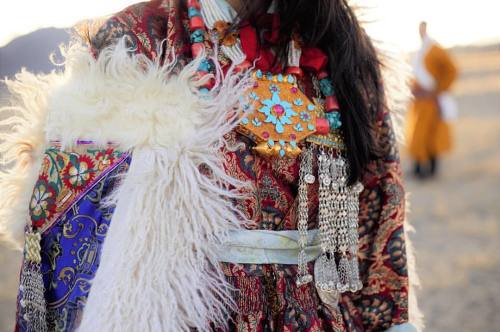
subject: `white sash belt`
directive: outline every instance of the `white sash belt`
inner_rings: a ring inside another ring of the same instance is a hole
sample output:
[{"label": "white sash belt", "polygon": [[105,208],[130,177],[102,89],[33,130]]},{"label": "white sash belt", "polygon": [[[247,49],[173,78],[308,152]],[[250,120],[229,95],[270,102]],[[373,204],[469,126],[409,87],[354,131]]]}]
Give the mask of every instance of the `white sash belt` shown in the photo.
[{"label": "white sash belt", "polygon": [[[224,244],[220,251],[219,260],[223,262],[245,264],[298,264],[299,244],[298,245],[299,235],[297,230],[278,231],[256,230],[242,230],[231,232],[229,240]],[[314,261],[321,255],[321,249],[319,243],[319,231],[315,229],[308,232],[306,252],[307,261]]]}]

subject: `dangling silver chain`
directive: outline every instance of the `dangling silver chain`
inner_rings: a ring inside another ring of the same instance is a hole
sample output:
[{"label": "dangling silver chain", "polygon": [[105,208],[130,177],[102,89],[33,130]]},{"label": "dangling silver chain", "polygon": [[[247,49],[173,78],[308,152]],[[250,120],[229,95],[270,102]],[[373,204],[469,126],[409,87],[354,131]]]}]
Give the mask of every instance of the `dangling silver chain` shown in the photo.
[{"label": "dangling silver chain", "polygon": [[350,187],[349,198],[349,226],[350,230],[349,235],[349,242],[351,258],[350,264],[351,270],[350,286],[350,290],[353,292],[360,290],[363,286],[359,276],[359,272],[358,255],[357,257],[359,242],[358,226],[359,210],[359,195],[364,189],[363,185],[358,181],[354,186]]},{"label": "dangling silver chain", "polygon": [[315,265],[315,284],[320,290],[329,292],[334,291],[338,278],[337,269],[335,259],[335,228],[332,227],[333,208],[334,198],[330,189],[333,180],[331,172],[332,159],[329,153],[326,153],[323,147],[320,147],[320,151],[318,155],[319,197],[319,205],[318,218],[320,233],[322,253]]},{"label": "dangling silver chain", "polygon": [[46,314],[45,289],[41,269],[41,245],[40,247],[41,236],[39,232],[33,230],[30,224],[25,235],[25,243],[23,264],[21,274],[19,290],[21,295],[20,306],[19,310],[21,315],[26,322],[28,331],[37,332],[43,332],[47,331]]},{"label": "dangling silver chain", "polygon": [[[318,167],[317,178],[312,173],[312,165],[313,155],[310,147],[304,152],[300,166],[298,223],[300,252],[299,257],[299,276],[297,281],[299,285],[309,282],[311,278],[307,271],[307,266],[305,260],[305,247],[307,243],[307,218],[308,214],[307,193],[307,183],[313,183],[316,179],[319,184],[318,224],[322,253],[315,263],[315,272],[314,277],[317,288],[322,291],[341,293],[348,291],[357,291],[363,287],[359,277],[359,266],[357,258],[358,246],[358,229],[359,195],[363,188],[361,182],[349,187],[348,182],[349,171],[347,160],[338,152],[320,146],[318,150],[316,159]],[[306,182],[306,178],[311,181]]]},{"label": "dangling silver chain", "polygon": [[336,230],[331,227],[330,223],[332,215],[332,199],[330,189],[332,178],[330,172],[331,159],[329,155],[325,153],[324,149],[321,146],[318,158],[319,190],[319,205],[318,218],[321,237],[321,247],[323,253],[330,252],[334,252],[335,246],[335,239],[334,232]]},{"label": "dangling silver chain", "polygon": [[313,150],[309,147],[305,147],[301,157],[302,158],[300,166],[299,175],[298,204],[298,224],[297,226],[299,234],[299,246],[300,250],[298,260],[298,272],[297,285],[299,286],[311,282],[313,278],[311,274],[309,274],[307,267],[307,259],[305,249],[307,245],[307,233],[309,215],[308,204],[308,185],[315,183],[315,178],[313,174],[312,164],[313,156]]}]

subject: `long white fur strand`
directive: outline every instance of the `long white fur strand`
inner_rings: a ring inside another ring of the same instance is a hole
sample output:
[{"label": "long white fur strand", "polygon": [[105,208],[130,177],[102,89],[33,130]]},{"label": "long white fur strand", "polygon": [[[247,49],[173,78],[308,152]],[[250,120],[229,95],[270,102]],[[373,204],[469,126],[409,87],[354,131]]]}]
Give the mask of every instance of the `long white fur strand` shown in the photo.
[{"label": "long white fur strand", "polygon": [[18,249],[22,248],[24,229],[29,219],[29,206],[33,188],[37,178],[45,145],[45,134],[44,130],[47,110],[48,88],[54,84],[58,76],[54,74],[42,76],[36,76],[24,70],[13,79],[5,81],[10,94],[10,101],[13,106],[7,106],[0,108],[0,127],[2,131],[0,135],[0,221],[0,242],[7,243],[12,247]]}]

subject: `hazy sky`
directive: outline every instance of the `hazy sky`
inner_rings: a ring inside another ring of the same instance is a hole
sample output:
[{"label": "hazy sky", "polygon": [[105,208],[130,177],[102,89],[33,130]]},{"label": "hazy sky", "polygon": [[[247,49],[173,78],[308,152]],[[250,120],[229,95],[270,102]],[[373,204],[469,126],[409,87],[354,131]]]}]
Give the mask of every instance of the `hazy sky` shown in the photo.
[{"label": "hazy sky", "polygon": [[[447,46],[458,44],[467,44],[488,41],[496,41],[500,43],[500,0],[475,0],[471,1],[461,0],[350,0],[361,4],[367,8],[364,18],[374,22],[367,26],[368,31],[376,38],[389,43],[395,47],[405,51],[417,48],[419,44],[417,29],[419,21],[424,20],[429,21],[429,28],[434,37]],[[80,1],[70,0],[0,0],[0,47],[15,37],[30,32],[39,28],[52,26],[61,27],[68,27],[82,19],[105,15],[121,9],[138,0],[84,0]]]},{"label": "hazy sky", "polygon": [[357,1],[367,7],[368,18],[375,21],[367,27],[371,34],[377,38],[399,46],[402,50],[416,49],[420,42],[418,35],[418,23],[423,20],[427,21],[430,34],[441,43],[447,46],[462,44],[473,44],[487,42],[496,42],[500,45],[500,0],[363,0]]}]

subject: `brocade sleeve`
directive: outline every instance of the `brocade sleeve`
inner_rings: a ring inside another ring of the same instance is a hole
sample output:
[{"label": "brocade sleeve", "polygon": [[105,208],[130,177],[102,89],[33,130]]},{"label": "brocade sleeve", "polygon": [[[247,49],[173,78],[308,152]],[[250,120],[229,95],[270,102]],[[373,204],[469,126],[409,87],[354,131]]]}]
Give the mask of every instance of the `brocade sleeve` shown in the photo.
[{"label": "brocade sleeve", "polygon": [[177,37],[175,28],[180,20],[179,15],[177,15],[177,6],[174,0],[168,1],[155,1],[143,2],[132,5],[113,15],[107,18],[97,20],[79,27],[78,31],[90,45],[90,50],[96,58],[102,50],[110,46],[115,45],[117,40],[124,38],[127,46],[137,53],[142,54],[151,59],[164,55],[167,49],[172,50]]},{"label": "brocade sleeve", "polygon": [[359,222],[360,248],[359,254],[360,262],[360,271],[364,287],[359,293],[343,296],[341,305],[345,307],[343,311],[347,324],[352,328],[348,330],[373,331],[384,331],[394,326],[408,322],[408,295],[409,287],[404,227],[405,213],[405,192],[403,186],[399,155],[397,144],[389,111],[379,115],[375,125],[375,137],[383,151],[382,156],[369,164],[362,180],[365,188],[360,197],[360,218]]}]

